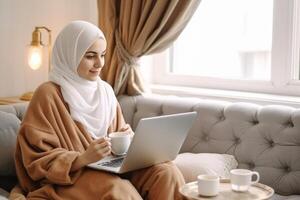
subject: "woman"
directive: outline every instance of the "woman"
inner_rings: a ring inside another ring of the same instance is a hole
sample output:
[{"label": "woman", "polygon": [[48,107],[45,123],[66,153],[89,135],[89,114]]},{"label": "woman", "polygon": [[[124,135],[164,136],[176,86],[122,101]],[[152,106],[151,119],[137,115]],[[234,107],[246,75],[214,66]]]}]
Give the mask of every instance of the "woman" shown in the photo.
[{"label": "woman", "polygon": [[19,181],[19,186],[14,188],[11,194],[11,199],[20,198],[26,196],[27,199],[68,199],[77,200],[112,199],[161,199],[166,200],[181,199],[178,189],[184,182],[183,178],[178,169],[172,163],[165,163],[128,173],[121,177],[117,175],[84,167],[88,164],[103,158],[111,153],[110,141],[105,136],[112,132],[120,131],[126,134],[133,134],[129,125],[125,123],[121,109],[110,86],[99,78],[99,74],[104,64],[104,57],[106,49],[106,39],[99,28],[87,22],[81,21],[73,21],[64,28],[57,37],[53,50],[52,62],[53,68],[50,74],[50,81],[43,84],[36,90],[27,111],[19,132],[15,157],[16,169]]}]

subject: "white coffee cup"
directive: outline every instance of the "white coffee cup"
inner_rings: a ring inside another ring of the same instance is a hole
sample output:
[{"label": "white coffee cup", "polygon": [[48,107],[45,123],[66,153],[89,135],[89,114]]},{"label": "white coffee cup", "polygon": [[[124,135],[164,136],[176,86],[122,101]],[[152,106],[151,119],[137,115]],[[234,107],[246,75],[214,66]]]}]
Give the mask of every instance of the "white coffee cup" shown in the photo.
[{"label": "white coffee cup", "polygon": [[197,177],[198,187],[198,194],[202,196],[214,196],[218,195],[219,191],[219,188],[220,180],[219,176],[214,175],[202,174]]},{"label": "white coffee cup", "polygon": [[126,154],[128,149],[130,145],[131,140],[131,136],[130,135],[123,132],[114,132],[109,134],[109,138],[111,138],[111,146],[113,154],[118,155],[122,155]]},{"label": "white coffee cup", "polygon": [[[230,176],[231,186],[233,191],[242,192],[248,191],[249,187],[253,184],[258,182],[260,178],[259,174],[258,172],[245,169],[234,169],[230,171]],[[254,175],[256,176],[256,180],[252,181],[253,174]]]}]

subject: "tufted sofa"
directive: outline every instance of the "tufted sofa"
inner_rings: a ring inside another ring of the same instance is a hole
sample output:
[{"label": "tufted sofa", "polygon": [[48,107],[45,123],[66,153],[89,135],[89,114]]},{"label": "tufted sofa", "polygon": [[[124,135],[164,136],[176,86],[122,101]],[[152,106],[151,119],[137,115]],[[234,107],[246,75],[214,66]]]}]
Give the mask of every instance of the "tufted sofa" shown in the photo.
[{"label": "tufted sofa", "polygon": [[[202,99],[170,96],[148,95],[150,96],[137,96],[133,97],[121,96],[119,100],[125,119],[135,129],[140,118],[176,113],[191,111],[198,111],[198,117],[190,131],[182,147],[181,152],[229,154],[234,156],[238,163],[238,168],[245,168],[257,171],[261,174],[261,182],[274,188],[276,193],[271,200],[295,200],[300,199],[300,109],[278,105],[260,106],[255,104],[245,103],[235,103]],[[16,180],[13,169],[13,148],[17,130],[26,108],[26,104],[13,104],[15,105],[0,106],[0,117],[3,112],[8,113],[6,117],[0,118],[0,153],[0,188],[9,191],[14,184]],[[3,170],[4,165],[9,166],[10,164],[12,170]],[[0,189],[0,199],[5,199],[5,191],[1,193]],[[3,153],[1,149],[5,150]],[[6,129],[10,126],[9,130]]]}]

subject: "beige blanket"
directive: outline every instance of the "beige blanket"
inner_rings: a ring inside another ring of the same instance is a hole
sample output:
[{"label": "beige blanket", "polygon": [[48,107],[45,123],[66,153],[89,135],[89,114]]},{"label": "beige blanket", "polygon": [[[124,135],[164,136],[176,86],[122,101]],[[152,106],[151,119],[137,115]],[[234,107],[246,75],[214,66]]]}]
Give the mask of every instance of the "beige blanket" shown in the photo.
[{"label": "beige blanket", "polygon": [[[63,195],[68,193],[61,190],[68,190],[72,187],[71,191],[79,196],[83,196],[87,199],[96,199],[95,195],[97,195],[90,184],[88,189],[86,183],[94,181],[102,173],[86,168],[70,173],[71,165],[80,153],[85,151],[92,139],[79,122],[74,122],[69,113],[67,104],[64,101],[59,86],[47,81],[36,90],[28,108],[26,115],[23,121],[18,135],[15,156],[16,171],[19,179],[19,186],[17,186],[11,191],[10,199],[24,199],[24,195],[28,198],[53,199],[69,199]],[[109,128],[108,132],[129,130],[130,126],[125,123],[121,110],[118,104],[115,118]],[[77,179],[85,179],[83,182]],[[76,186],[73,184],[77,182]]]}]

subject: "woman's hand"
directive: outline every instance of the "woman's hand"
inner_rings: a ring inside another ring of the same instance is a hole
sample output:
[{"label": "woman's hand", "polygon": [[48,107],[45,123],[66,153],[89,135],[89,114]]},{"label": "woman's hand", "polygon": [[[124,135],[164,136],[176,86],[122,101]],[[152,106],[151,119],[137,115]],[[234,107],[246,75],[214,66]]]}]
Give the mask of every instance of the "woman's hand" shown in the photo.
[{"label": "woman's hand", "polygon": [[86,151],[79,156],[77,158],[72,166],[71,171],[75,171],[89,164],[97,161],[102,159],[107,156],[111,154],[111,147],[110,138],[104,137],[93,141],[86,150]]},{"label": "woman's hand", "polygon": [[80,157],[82,157],[82,159],[86,161],[86,164],[89,164],[100,160],[105,157],[111,153],[111,147],[110,138],[105,137],[93,141],[86,150]]}]

